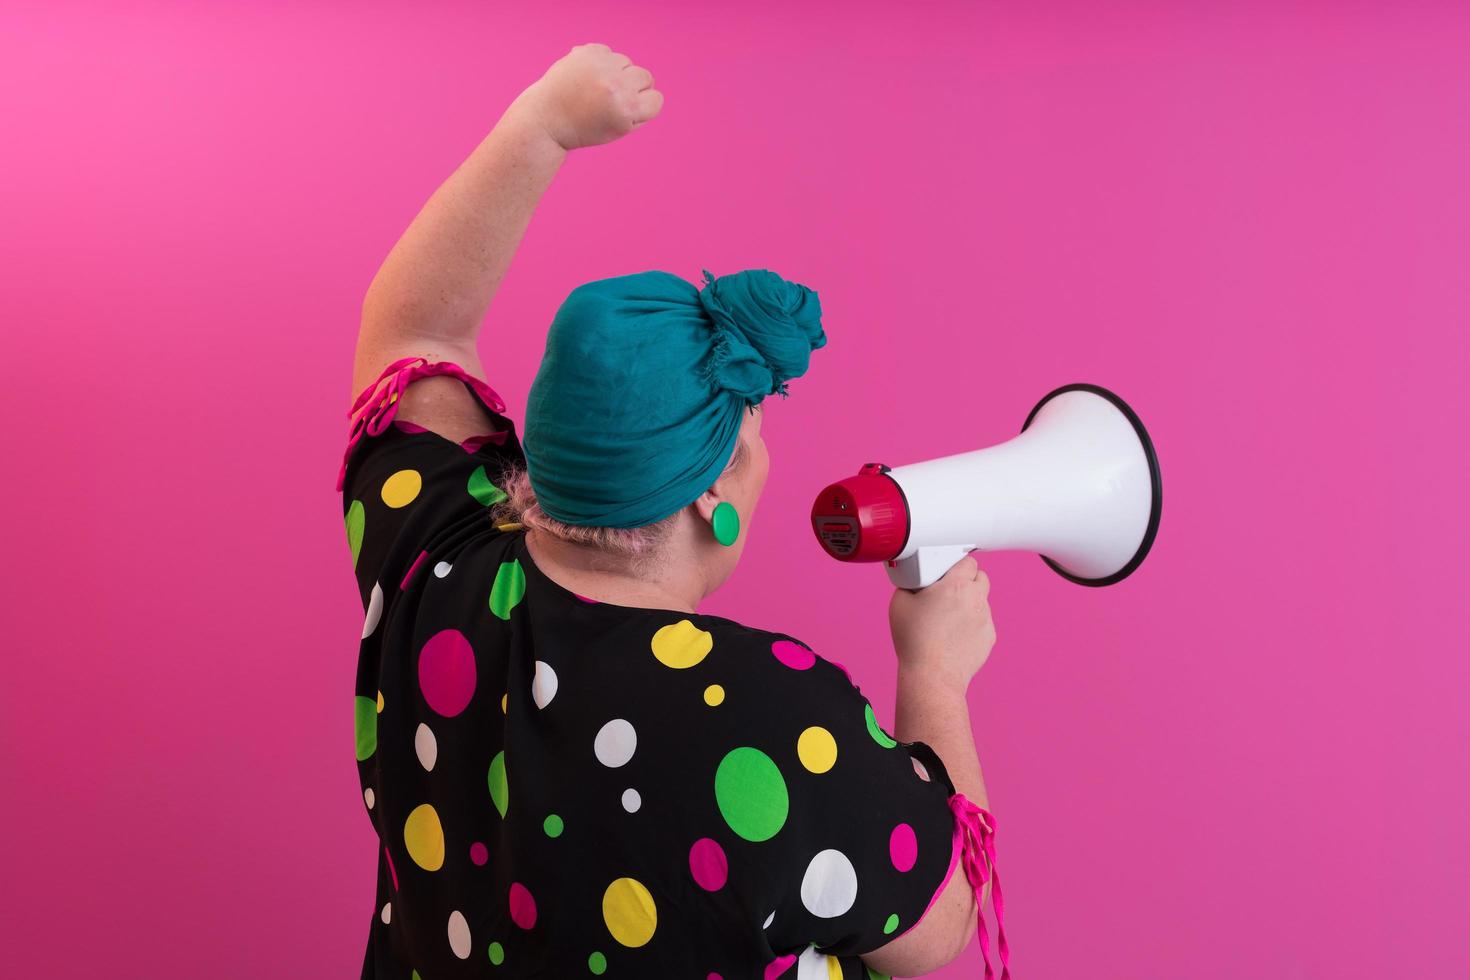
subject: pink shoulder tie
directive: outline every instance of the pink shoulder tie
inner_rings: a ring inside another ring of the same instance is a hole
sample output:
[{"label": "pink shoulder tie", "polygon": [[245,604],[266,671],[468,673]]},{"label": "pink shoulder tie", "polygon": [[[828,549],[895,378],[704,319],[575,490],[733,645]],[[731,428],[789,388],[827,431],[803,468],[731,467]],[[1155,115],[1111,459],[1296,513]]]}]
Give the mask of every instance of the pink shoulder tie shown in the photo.
[{"label": "pink shoulder tie", "polygon": [[[469,384],[494,412],[503,413],[506,405],[499,395],[485,383],[469,375],[458,365],[452,362],[429,363],[425,357],[406,357],[390,363],[375,381],[360,393],[348,413],[349,418],[354,418],[337,483],[337,492],[343,491],[348,461],[352,451],[364,436],[381,434],[393,420],[399,405],[399,397],[408,384],[420,378],[434,375],[447,374]],[[390,382],[379,389],[385,378]]]},{"label": "pink shoulder tie", "polygon": [[987,980],[995,977],[989,958],[989,937],[984,918],[983,889],[987,880],[991,882],[1002,980],[1009,980],[1009,952],[1003,925],[1003,899],[998,875],[995,870],[995,818],[986,810],[978,806],[959,792],[949,797],[949,805],[955,817],[956,844],[962,848],[961,859],[967,879],[970,883],[977,903],[977,929]]}]

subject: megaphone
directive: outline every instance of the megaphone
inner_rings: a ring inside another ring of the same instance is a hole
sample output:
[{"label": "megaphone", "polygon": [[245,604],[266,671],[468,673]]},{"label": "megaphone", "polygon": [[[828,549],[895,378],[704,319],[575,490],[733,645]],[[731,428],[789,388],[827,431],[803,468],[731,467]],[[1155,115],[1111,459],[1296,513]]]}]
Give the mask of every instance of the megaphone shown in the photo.
[{"label": "megaphone", "polygon": [[1139,416],[1117,395],[1094,384],[1068,384],[1047,394],[1028,414],[1019,436],[995,446],[892,468],[880,463],[865,464],[857,474],[823,488],[812,506],[811,521],[819,543],[833,557],[846,562],[883,562],[894,586],[911,589],[927,588],[973,549],[1035,551],[1062,577],[1084,586],[1106,586],[1122,581],[1140,566],[1152,546],[1159,524],[1162,499],[1161,474],[1153,444]]}]

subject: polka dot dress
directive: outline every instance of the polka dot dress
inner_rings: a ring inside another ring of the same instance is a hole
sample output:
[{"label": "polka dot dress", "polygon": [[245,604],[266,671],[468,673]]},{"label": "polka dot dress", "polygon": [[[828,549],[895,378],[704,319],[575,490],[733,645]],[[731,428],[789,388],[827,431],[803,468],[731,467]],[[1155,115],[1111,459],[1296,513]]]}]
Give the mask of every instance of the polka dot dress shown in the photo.
[{"label": "polka dot dress", "polygon": [[489,517],[504,464],[522,458],[513,425],[468,384],[501,431],[460,445],[401,420],[359,441],[347,459],[343,502],[348,545],[364,611],[353,715],[362,802],[378,837],[378,876],[362,976],[414,980],[468,977],[687,977],[703,980],[876,978],[858,957],[913,928],[956,869],[957,847],[949,777],[927,745],[895,742],[844,669],[792,637],[713,616],[619,606],[575,594],[550,579],[531,560],[519,525],[494,526]]}]

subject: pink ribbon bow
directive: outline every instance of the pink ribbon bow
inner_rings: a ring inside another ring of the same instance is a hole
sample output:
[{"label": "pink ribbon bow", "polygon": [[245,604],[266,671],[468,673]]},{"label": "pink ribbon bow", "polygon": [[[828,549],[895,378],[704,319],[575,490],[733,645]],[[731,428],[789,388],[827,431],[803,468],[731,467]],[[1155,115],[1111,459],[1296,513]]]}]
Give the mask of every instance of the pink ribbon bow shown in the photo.
[{"label": "pink ribbon bow", "polygon": [[960,792],[949,797],[949,805],[955,817],[955,834],[962,846],[962,864],[975,896],[977,904],[977,930],[984,963],[986,980],[995,977],[989,958],[989,935],[985,924],[982,896],[986,880],[991,882],[1002,980],[1009,980],[1009,951],[1003,928],[1003,899],[998,875],[995,870],[995,818],[986,810],[973,803]]},{"label": "pink ribbon bow", "polygon": [[[408,384],[420,378],[440,374],[447,374],[469,384],[494,412],[503,413],[506,405],[499,395],[485,383],[469,375],[458,365],[452,362],[429,363],[425,357],[404,357],[388,365],[376,380],[359,394],[348,414],[353,421],[336,488],[339,493],[343,490],[348,461],[352,451],[364,435],[380,435],[393,420],[399,406],[399,397]],[[390,383],[379,388],[385,378]]]}]

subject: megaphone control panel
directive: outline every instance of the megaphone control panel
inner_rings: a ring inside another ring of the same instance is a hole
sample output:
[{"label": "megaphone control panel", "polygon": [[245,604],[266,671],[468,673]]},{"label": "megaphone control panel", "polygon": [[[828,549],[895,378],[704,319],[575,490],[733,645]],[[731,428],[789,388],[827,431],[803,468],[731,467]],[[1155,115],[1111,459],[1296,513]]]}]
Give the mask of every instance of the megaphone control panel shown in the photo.
[{"label": "megaphone control panel", "polygon": [[832,557],[845,561],[871,562],[892,560],[902,551],[907,541],[910,525],[908,506],[901,487],[888,475],[890,468],[880,463],[864,464],[856,475],[828,486],[816,497],[811,514],[812,526],[821,545]]}]

